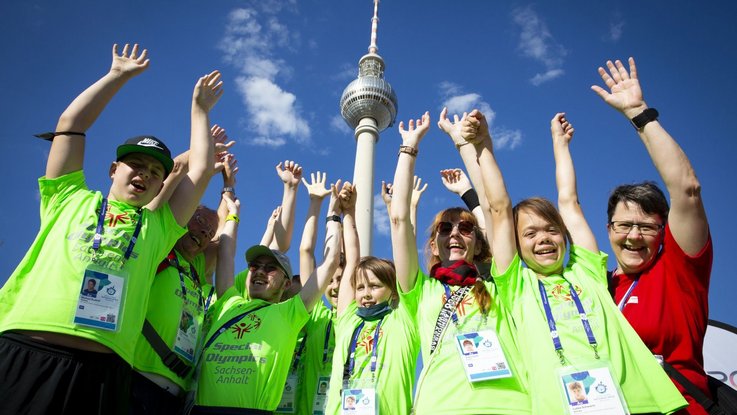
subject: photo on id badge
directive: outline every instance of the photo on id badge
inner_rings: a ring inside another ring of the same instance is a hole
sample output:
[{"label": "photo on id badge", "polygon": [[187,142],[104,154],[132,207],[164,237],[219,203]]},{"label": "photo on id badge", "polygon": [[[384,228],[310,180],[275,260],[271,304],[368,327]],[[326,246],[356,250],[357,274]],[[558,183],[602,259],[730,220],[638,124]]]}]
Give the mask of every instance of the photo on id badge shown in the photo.
[{"label": "photo on id badge", "polygon": [[344,389],[342,392],[342,414],[369,415],[374,415],[376,412],[376,402],[375,389]]},{"label": "photo on id badge", "polygon": [[608,368],[603,366],[599,367],[594,366],[587,370],[577,371],[566,368],[561,369],[562,374],[560,378],[564,401],[567,405],[569,414],[579,414],[598,413],[616,415],[625,415],[629,413],[627,406],[622,397],[617,385]]},{"label": "photo on id badge", "polygon": [[119,275],[113,275],[111,271],[91,265],[84,271],[76,310],[73,322],[76,324],[115,331],[118,327],[123,296],[124,278]]}]

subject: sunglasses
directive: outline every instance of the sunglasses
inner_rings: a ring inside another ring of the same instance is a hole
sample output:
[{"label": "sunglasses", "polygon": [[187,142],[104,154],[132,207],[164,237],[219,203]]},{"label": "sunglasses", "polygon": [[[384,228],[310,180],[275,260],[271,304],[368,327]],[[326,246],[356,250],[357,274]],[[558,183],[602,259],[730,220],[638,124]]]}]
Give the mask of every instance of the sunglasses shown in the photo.
[{"label": "sunglasses", "polygon": [[250,272],[254,273],[255,272],[259,269],[263,269],[264,272],[268,274],[269,273],[273,272],[280,268],[275,264],[270,264],[253,262],[248,264],[248,268]]},{"label": "sunglasses", "polygon": [[454,227],[457,227],[459,233],[464,236],[470,236],[474,233],[476,226],[471,222],[463,220],[454,225],[452,222],[440,222],[437,227],[436,231],[439,236],[445,237],[449,236],[452,232]]}]

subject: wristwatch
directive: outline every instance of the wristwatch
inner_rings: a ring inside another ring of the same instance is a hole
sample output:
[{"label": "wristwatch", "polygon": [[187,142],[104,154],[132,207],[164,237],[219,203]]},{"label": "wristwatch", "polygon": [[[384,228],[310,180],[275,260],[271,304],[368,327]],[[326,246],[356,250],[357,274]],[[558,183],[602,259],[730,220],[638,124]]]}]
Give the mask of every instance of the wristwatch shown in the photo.
[{"label": "wristwatch", "polygon": [[658,111],[654,108],[646,108],[643,112],[631,119],[631,122],[636,130],[641,131],[649,122],[657,120],[659,115]]},{"label": "wristwatch", "polygon": [[235,195],[235,191],[234,187],[228,186],[227,186],[223,188],[221,194],[224,193],[229,192]]}]

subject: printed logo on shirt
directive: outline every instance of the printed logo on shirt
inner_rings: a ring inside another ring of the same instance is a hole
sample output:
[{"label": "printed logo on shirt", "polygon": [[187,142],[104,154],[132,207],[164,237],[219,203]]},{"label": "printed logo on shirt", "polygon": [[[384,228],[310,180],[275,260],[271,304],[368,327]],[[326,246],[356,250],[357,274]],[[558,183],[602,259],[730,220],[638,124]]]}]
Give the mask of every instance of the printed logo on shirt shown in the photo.
[{"label": "printed logo on shirt", "polygon": [[[467,313],[471,311],[470,309],[473,305],[475,301],[474,296],[467,295],[456,305],[456,312],[458,317],[464,317]],[[444,304],[447,300],[446,294],[444,292],[441,297],[441,304]],[[468,306],[469,310],[466,309]]]},{"label": "printed logo on shirt", "polygon": [[247,316],[241,321],[235,324],[231,329],[236,339],[241,340],[244,334],[254,332],[260,328],[262,321],[258,316],[252,313]]},{"label": "printed logo on shirt", "polygon": [[[549,292],[549,295],[552,295],[555,299],[569,302],[573,300],[570,293],[570,285],[567,283],[563,284],[555,284]],[[579,296],[581,295],[582,291],[581,287],[577,285],[574,285],[574,289]]]},{"label": "printed logo on shirt", "polygon": [[[357,343],[357,347],[360,347],[364,349],[366,354],[372,352],[375,343],[374,334],[375,330],[364,330],[359,337],[359,341]],[[383,336],[384,330],[380,328],[379,331],[379,340]]]},{"label": "printed logo on shirt", "polygon": [[111,213],[108,208],[108,212],[106,214],[106,219],[108,222],[108,227],[115,227],[119,224],[125,224],[129,223],[131,219],[127,212],[122,213],[118,214]]}]

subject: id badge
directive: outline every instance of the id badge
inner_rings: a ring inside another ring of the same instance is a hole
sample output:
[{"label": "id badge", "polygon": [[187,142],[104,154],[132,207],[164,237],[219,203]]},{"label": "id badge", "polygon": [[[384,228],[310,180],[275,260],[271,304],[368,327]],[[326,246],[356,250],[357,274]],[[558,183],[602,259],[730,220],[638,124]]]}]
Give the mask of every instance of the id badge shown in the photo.
[{"label": "id badge", "polygon": [[174,351],[188,362],[193,364],[197,349],[199,331],[200,327],[196,315],[191,308],[185,306],[182,311],[178,328],[174,347]]},{"label": "id badge", "polygon": [[277,408],[276,413],[290,414],[294,414],[296,411],[296,390],[298,382],[298,377],[296,373],[290,373],[287,378],[284,388],[281,400]]},{"label": "id badge", "polygon": [[85,270],[73,323],[80,325],[112,331],[117,331],[120,323],[125,284],[124,271],[115,271],[91,264]]},{"label": "id badge", "polygon": [[318,379],[317,388],[313,402],[312,415],[325,415],[325,406],[327,398],[329,392],[330,380],[330,376],[320,376]]},{"label": "id badge", "polygon": [[341,415],[377,415],[376,388],[359,388],[357,389],[343,389],[341,392]]},{"label": "id badge", "polygon": [[629,415],[628,409],[618,385],[607,364],[600,363],[582,367],[586,369],[570,367],[559,369],[559,382],[564,402],[569,414],[597,414],[620,415]]},{"label": "id badge", "polygon": [[501,345],[494,330],[482,330],[477,332],[470,332],[456,335],[456,344],[458,349],[458,353],[462,361],[467,378],[471,382],[478,382],[487,380],[511,377],[512,373]]}]

